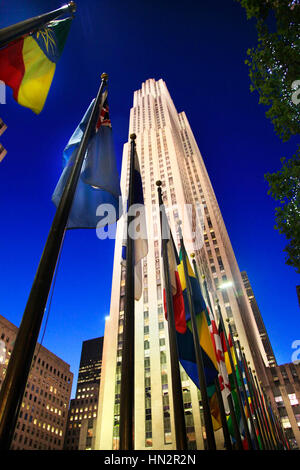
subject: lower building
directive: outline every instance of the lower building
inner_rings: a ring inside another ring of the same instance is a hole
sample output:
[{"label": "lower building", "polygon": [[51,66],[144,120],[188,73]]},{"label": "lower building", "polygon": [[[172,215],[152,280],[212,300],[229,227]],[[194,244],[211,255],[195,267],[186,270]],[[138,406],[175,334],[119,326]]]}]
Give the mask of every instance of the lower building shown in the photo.
[{"label": "lower building", "polygon": [[[73,375],[68,364],[41,345],[37,344],[31,369],[24,394],[11,448],[13,450],[62,450],[64,441],[68,411],[68,406],[72,389]],[[18,330],[16,326],[0,315],[0,386],[2,384]]]},{"label": "lower building", "polygon": [[103,337],[88,340],[83,342],[79,370],[76,393],[75,398],[71,400],[69,410],[67,428],[64,446],[64,450],[91,450],[95,433],[95,424],[97,416],[99,387],[101,378],[102,357],[103,343]]},{"label": "lower building", "polygon": [[279,418],[289,444],[291,449],[300,449],[300,363],[290,363],[266,369],[269,384],[264,386],[265,391],[270,400],[273,409]]}]

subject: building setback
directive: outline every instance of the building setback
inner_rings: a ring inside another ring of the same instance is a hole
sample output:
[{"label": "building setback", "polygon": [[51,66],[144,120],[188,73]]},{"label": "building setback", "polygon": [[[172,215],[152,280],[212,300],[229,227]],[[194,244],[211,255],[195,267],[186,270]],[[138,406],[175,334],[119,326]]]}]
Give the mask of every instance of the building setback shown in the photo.
[{"label": "building setback", "polygon": [[71,400],[69,409],[67,427],[64,446],[64,450],[91,450],[95,432],[94,428],[97,416],[99,389],[101,377],[103,342],[103,337],[93,339],[89,340],[83,342],[82,347],[77,385],[75,398]]},{"label": "building setback", "polygon": [[277,365],[276,359],[273,350],[263,319],[260,311],[252,288],[247,274],[245,271],[242,271],[241,274],[248,298],[249,299],[254,316],[259,332],[266,354],[268,361],[268,366],[272,367]]},{"label": "building setback", "polygon": [[[185,114],[177,112],[164,81],[149,79],[134,93],[133,106],[130,112],[129,134],[136,133],[136,145],[143,183],[149,245],[148,255],[143,261],[144,288],[142,297],[135,305],[135,401],[134,432],[136,449],[175,449],[174,418],[172,398],[168,332],[164,314],[160,227],[156,181],[161,180],[164,201],[174,239],[178,246],[178,221],[181,220],[185,244],[189,255],[194,253],[199,272],[206,277],[212,308],[216,309],[216,299],[218,299],[224,318],[228,318],[233,329],[238,335],[252,368],[256,369],[258,376],[264,378],[267,359],[225,225],[202,157]],[[123,216],[118,223],[115,247],[110,315],[106,323],[104,341],[102,378],[101,382],[95,444],[94,449],[117,449],[119,444],[119,419],[125,274],[121,264],[121,255],[124,227]],[[182,387],[189,449],[204,449],[201,417],[202,409],[199,391],[182,369],[181,371]],[[123,150],[121,185],[123,197],[127,195],[130,145],[127,141]],[[200,221],[196,219],[195,210],[200,205],[204,226],[199,240]],[[216,434],[218,448],[223,448],[223,433],[219,430]],[[187,217],[185,210],[187,203],[193,210],[192,218]],[[226,290],[220,288],[225,281],[233,285]],[[193,238],[193,231],[199,237]]]},{"label": "building setback", "polygon": [[[37,344],[31,369],[25,391],[11,447],[12,450],[62,450],[64,440],[73,375],[68,364],[41,345]],[[0,315],[0,387],[3,381],[18,329],[16,326]]]}]

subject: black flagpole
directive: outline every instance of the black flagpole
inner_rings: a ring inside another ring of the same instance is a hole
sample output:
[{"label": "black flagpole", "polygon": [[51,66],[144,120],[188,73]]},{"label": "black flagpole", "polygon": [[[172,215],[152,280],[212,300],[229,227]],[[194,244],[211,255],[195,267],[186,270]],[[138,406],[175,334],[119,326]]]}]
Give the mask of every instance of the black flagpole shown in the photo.
[{"label": "black flagpole", "polygon": [[224,406],[222,395],[220,387],[219,379],[218,376],[215,380],[215,385],[218,401],[220,412],[223,433],[226,450],[233,450],[232,448],[232,444],[229,431],[228,426],[225,409]]},{"label": "black flagpole", "polygon": [[268,433],[265,421],[264,420],[263,412],[261,408],[260,400],[259,399],[258,392],[255,385],[253,375],[250,367],[248,367],[250,378],[252,385],[257,408],[260,419],[262,429],[266,445],[266,446],[270,451],[272,448],[271,443],[269,439]]},{"label": "black flagpole", "polygon": [[10,26],[4,28],[0,30],[0,48],[4,47],[13,41],[19,39],[24,36],[32,33],[38,30],[47,24],[51,21],[60,17],[68,13],[74,14],[76,10],[76,4],[73,0],[68,3],[60,8],[44,14],[25,20]]},{"label": "black flagpole", "polygon": [[18,332],[13,350],[8,365],[5,377],[0,392],[0,450],[9,450],[18,416],[32,361],[49,293],[68,219],[85,155],[91,134],[96,125],[103,90],[108,78],[107,74],[102,74],[101,82],[88,123],[80,144],[70,176],[66,184],[58,207],[54,217],[40,261]]},{"label": "black flagpole", "polygon": [[243,393],[245,398],[245,402],[250,421],[250,422],[252,429],[253,438],[256,449],[259,450],[259,445],[256,433],[256,429],[255,427],[253,418],[249,403],[247,394],[243,377],[243,371],[241,368],[241,364],[239,359],[239,355],[242,363],[242,354],[241,352],[239,340],[237,340],[237,343],[238,347],[237,349],[234,343],[234,346],[237,359],[237,364],[239,373],[241,380],[241,385]]},{"label": "black flagpole", "polygon": [[264,406],[261,395],[260,394],[260,389],[257,380],[256,376],[254,374],[254,380],[255,380],[258,398],[262,412],[262,414],[264,421],[267,434],[271,450],[274,450],[273,442],[272,439],[268,423],[267,418],[265,412]]},{"label": "black flagpole", "polygon": [[236,416],[233,401],[232,395],[230,393],[227,397],[228,404],[229,406],[231,419],[232,421],[233,431],[236,442],[236,447],[238,447],[234,450],[244,450],[243,447],[239,427]]},{"label": "black flagpole", "polygon": [[[232,370],[232,376],[233,378],[239,405],[240,409],[241,416],[245,430],[246,436],[249,443],[249,447],[251,448],[252,444],[250,437],[250,435],[243,405],[240,393],[239,385],[237,379],[235,368],[228,339],[222,315],[220,306],[218,301],[217,300],[217,305],[220,323],[222,328],[224,332],[224,337],[227,350],[231,368]],[[232,336],[230,325],[228,325],[231,336],[232,337]],[[232,338],[232,342],[233,342],[233,338]]]},{"label": "black flagpole", "polygon": [[167,217],[165,211],[162,195],[161,182],[157,181],[157,186],[160,211],[160,217],[162,240],[162,251],[165,285],[167,311],[170,352],[172,383],[173,403],[176,445],[176,450],[187,450],[187,442],[184,411],[182,392],[182,386],[180,374],[179,363],[174,314],[172,293],[171,290],[170,274],[167,247],[168,240],[165,238],[166,232]]},{"label": "black flagpole", "polygon": [[197,367],[203,408],[203,413],[207,440],[208,450],[216,450],[216,445],[208,397],[204,366],[197,326],[191,287],[186,259],[186,252],[182,236],[181,226],[179,222],[178,226],[182,255],[186,285],[188,302],[191,318],[191,322],[193,337]]},{"label": "black flagpole", "polygon": [[[244,406],[241,396],[240,390],[237,378],[235,373],[235,369],[233,369],[234,371],[235,383],[237,390],[237,392],[239,403],[241,415],[245,431],[245,434],[248,442],[249,448],[249,450],[254,450],[252,440],[251,438],[247,420],[245,413]],[[228,322],[228,326],[231,337],[233,347],[237,363],[238,372],[240,376],[242,387],[243,389],[243,380],[240,369],[239,364],[239,360],[236,351],[233,335],[230,323]]]},{"label": "black flagpole", "polygon": [[255,396],[254,394],[253,385],[251,381],[248,364],[246,360],[245,354],[243,352],[243,356],[244,368],[246,372],[247,380],[248,387],[251,399],[252,405],[257,427],[262,443],[263,450],[267,450],[267,446],[263,429],[261,423],[258,409]]},{"label": "black flagpole", "polygon": [[[120,405],[120,422],[119,427],[120,433],[119,450],[134,450],[134,307],[135,301],[134,268],[134,239],[130,237],[128,229],[130,224],[135,216],[127,214],[127,227],[126,232],[127,236],[126,249],[126,266],[125,289],[124,319],[121,376]],[[136,147],[135,141],[136,135],[131,133],[130,137],[131,141],[129,178],[128,201],[128,210],[134,203],[134,162]]]}]

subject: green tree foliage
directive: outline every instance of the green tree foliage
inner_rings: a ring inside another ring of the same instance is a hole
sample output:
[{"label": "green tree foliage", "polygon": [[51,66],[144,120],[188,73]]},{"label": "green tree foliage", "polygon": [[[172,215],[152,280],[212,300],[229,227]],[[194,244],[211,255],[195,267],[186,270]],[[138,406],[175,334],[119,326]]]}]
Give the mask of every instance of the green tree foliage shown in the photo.
[{"label": "green tree foliage", "polygon": [[[275,132],[282,141],[286,142],[293,136],[300,135],[300,0],[237,0],[245,10],[247,18],[255,21],[257,32],[257,45],[248,50],[246,63],[249,68],[250,90],[258,92],[259,102],[267,107],[266,116],[273,124]],[[300,146],[294,156],[289,159],[282,158],[282,168],[276,173],[264,175],[269,184],[269,194],[276,200],[280,200],[280,206],[276,208],[275,215],[276,222],[275,229],[284,234],[289,242],[285,249],[287,253],[287,264],[293,266],[300,274]]]},{"label": "green tree foliage", "polygon": [[248,19],[255,18],[258,37],[257,46],[247,50],[248,59],[244,62],[249,66],[249,75],[251,82],[250,90],[259,92],[259,102],[267,107],[266,116],[272,121],[276,133],[283,141],[287,141],[293,135],[300,134],[300,106],[292,100],[292,95],[296,91],[292,88],[298,86],[297,82],[300,78],[300,2],[296,0],[237,0],[245,8]]},{"label": "green tree foliage", "polygon": [[288,256],[286,263],[295,267],[298,273],[300,273],[300,146],[297,152],[291,159],[282,158],[282,167],[279,171],[271,174],[269,172],[265,177],[270,186],[269,193],[276,200],[280,200],[280,206],[276,208],[276,228],[280,233],[285,235],[289,242],[285,249]]}]

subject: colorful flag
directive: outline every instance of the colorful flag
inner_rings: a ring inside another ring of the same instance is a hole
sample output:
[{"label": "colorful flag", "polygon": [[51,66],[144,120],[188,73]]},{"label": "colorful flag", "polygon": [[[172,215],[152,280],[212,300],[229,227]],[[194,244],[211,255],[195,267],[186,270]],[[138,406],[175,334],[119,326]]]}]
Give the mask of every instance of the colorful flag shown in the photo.
[{"label": "colorful flag", "polygon": [[0,136],[4,133],[7,128],[7,126],[0,117]]},{"label": "colorful flag", "polygon": [[[135,268],[134,272],[135,278],[135,300],[139,300],[142,296],[143,286],[142,260],[148,253],[148,245],[146,223],[145,210],[143,192],[143,188],[138,157],[137,152],[135,151],[134,162],[133,193],[133,207],[130,209],[133,211],[131,215],[135,215],[132,228],[134,237],[134,260]],[[122,260],[126,261],[127,220],[125,220],[124,228],[125,233],[123,238],[122,255]]]},{"label": "colorful flag", "polygon": [[[175,244],[173,238],[172,234],[173,233],[169,232],[170,236],[167,240],[167,251],[169,268],[170,276],[170,283],[172,291],[173,305],[175,325],[176,332],[184,334],[187,330],[186,320],[185,305],[182,286],[180,281],[179,270],[180,262]],[[164,306],[166,321],[167,319],[166,292],[164,287],[163,295],[164,299]]]},{"label": "colorful flag", "polygon": [[0,51],[0,79],[13,90],[13,97],[20,105],[30,108],[34,113],[39,114],[42,110],[52,82],[56,67],[57,62],[61,56],[70,28],[72,18],[65,18],[67,19],[51,21],[44,27],[35,33],[24,37],[10,43]]},{"label": "colorful flag", "polygon": [[[218,377],[218,364],[212,339],[209,328],[209,318],[208,313],[200,288],[198,281],[187,256],[186,257],[187,267],[191,289],[198,334],[204,366],[204,371],[208,397],[214,431],[222,427],[214,380]],[[183,262],[182,252],[180,249],[179,262],[177,266],[182,293],[185,315],[185,329],[181,323],[181,330],[177,329],[177,338],[179,357],[180,363],[188,375],[200,390],[200,382],[198,372],[191,321],[191,317],[187,295],[187,287]]]},{"label": "colorful flag", "polygon": [[1,162],[7,153],[7,151],[0,143],[0,162]]},{"label": "colorful flag", "polygon": [[[97,124],[91,136],[81,171],[68,220],[67,228],[98,228],[117,221],[121,214],[121,210],[119,198],[121,195],[119,179],[112,136],[112,130],[108,114],[108,105],[105,93],[102,98],[102,102],[100,106],[102,110],[98,117]],[[64,150],[63,157],[64,168],[56,187],[52,196],[52,202],[58,207],[63,192],[72,170],[81,141],[92,111],[94,100],[93,100],[80,123],[73,134]],[[101,206],[110,209],[104,214],[101,213],[102,218],[96,213],[99,206],[105,204],[108,206]]]},{"label": "colorful flag", "polygon": [[212,330],[214,335],[217,353],[217,357],[219,368],[219,383],[225,410],[226,414],[229,415],[230,411],[228,403],[228,398],[231,389],[228,370],[228,362],[229,362],[227,349],[225,340],[224,333],[221,322],[219,323],[219,327],[218,329],[215,322],[212,318]]}]

